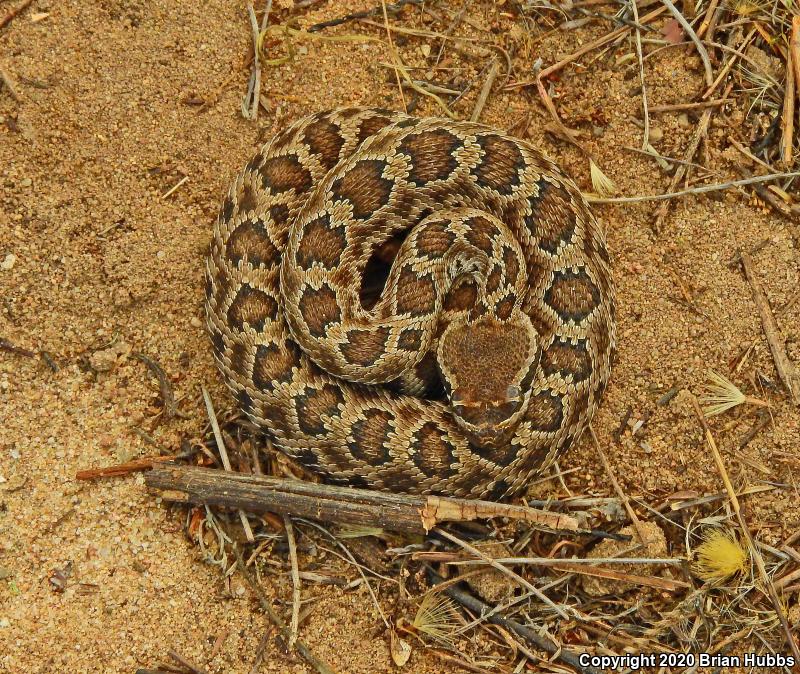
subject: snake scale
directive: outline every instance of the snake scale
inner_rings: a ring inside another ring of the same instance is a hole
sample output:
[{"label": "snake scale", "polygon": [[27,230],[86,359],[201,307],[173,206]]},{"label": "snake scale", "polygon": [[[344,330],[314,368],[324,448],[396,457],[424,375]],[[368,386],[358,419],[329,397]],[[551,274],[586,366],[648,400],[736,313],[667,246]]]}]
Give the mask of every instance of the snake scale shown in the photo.
[{"label": "snake scale", "polygon": [[590,421],[608,381],[615,338],[614,295],[604,235],[572,180],[528,143],[479,124],[410,116],[378,109],[350,108],[317,113],[292,124],[260,149],[231,185],[216,221],[206,268],[206,312],[216,362],[242,410],[282,451],[334,484],[410,493],[493,499],[515,494],[574,443]]}]

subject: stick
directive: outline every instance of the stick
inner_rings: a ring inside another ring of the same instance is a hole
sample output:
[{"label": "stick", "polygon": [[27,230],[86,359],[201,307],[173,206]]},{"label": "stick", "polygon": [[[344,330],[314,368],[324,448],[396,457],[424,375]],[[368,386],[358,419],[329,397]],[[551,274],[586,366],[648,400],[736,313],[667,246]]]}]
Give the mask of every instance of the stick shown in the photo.
[{"label": "stick", "polygon": [[500,64],[499,59],[494,58],[486,79],[477,99],[472,113],[470,119],[471,122],[477,122],[479,120],[500,70]]},{"label": "stick", "polygon": [[527,507],[483,501],[429,496],[412,496],[312,483],[303,481],[252,475],[188,466],[155,466],[144,478],[148,487],[161,491],[164,499],[177,502],[214,505],[247,510],[254,513],[273,512],[340,523],[376,526],[391,531],[425,534],[438,523],[445,521],[469,521],[480,518],[505,517],[526,521],[534,527],[574,533],[587,533],[579,526],[577,518],[565,514],[548,512]]},{"label": "stick", "polygon": [[402,87],[399,69],[397,65],[401,63],[399,55],[394,45],[388,18],[387,6],[385,0],[381,0],[381,5],[389,50],[392,57],[394,73],[404,112],[408,112],[408,107]]},{"label": "stick", "polygon": [[711,23],[712,18],[719,3],[719,0],[712,0],[710,2],[704,18],[698,31],[697,32],[698,37],[702,37],[707,29],[708,29]]},{"label": "stick", "polygon": [[[374,16],[378,16],[382,11],[382,7],[376,7],[368,10],[356,12],[334,19],[315,24],[306,29],[309,33],[317,32],[326,28],[341,25],[348,22]],[[396,2],[386,6],[384,1],[385,11],[396,13],[400,11],[405,5],[421,5],[424,0],[399,0]]]},{"label": "stick", "polygon": [[0,351],[3,351],[27,357],[35,357],[36,353],[28,349],[16,345],[4,338],[0,337]]},{"label": "stick", "polygon": [[[626,582],[632,584],[651,587],[658,589],[675,592],[687,589],[691,586],[685,582],[651,576],[644,576],[622,572],[605,567],[593,565],[601,563],[650,564],[658,563],[675,564],[682,564],[686,560],[672,559],[625,558],[605,558],[601,559],[587,558],[536,558],[510,557],[508,558],[497,558],[492,561],[502,565],[509,564],[530,565],[548,567],[553,567],[581,575],[585,575]],[[472,566],[488,563],[481,560],[470,559],[468,560],[460,559],[449,561],[419,553],[411,557],[415,559],[428,559],[440,561],[456,566]]]},{"label": "stick", "polygon": [[793,50],[790,49],[787,54],[786,73],[786,78],[784,94],[784,102],[781,120],[782,131],[781,154],[785,167],[791,167],[793,156],[793,135],[795,85],[793,62]]},{"label": "stick", "polygon": [[174,392],[168,376],[162,367],[158,363],[142,353],[134,352],[130,355],[145,364],[158,381],[164,412],[164,419],[169,420],[176,416],[177,410]]},{"label": "stick", "polygon": [[194,674],[207,674],[206,670],[195,664],[191,661],[185,658],[170,648],[167,652],[168,655],[180,665]]},{"label": "stick", "polygon": [[291,520],[287,515],[283,517],[286,532],[291,566],[291,574],[293,586],[293,598],[288,647],[291,651],[297,639],[299,624],[299,614],[301,599],[301,589],[296,546],[293,528]]},{"label": "stick", "polygon": [[260,640],[256,650],[256,652],[251,669],[250,668],[249,674],[258,674],[263,660],[265,651],[268,644],[268,641],[272,631],[271,626],[269,626]]},{"label": "stick", "polygon": [[642,49],[641,32],[641,28],[639,24],[639,17],[637,4],[636,0],[631,0],[631,7],[635,24],[636,22],[635,37],[636,51],[639,68],[640,81],[642,89],[642,97],[643,119],[644,123],[643,134],[642,149],[647,150],[650,144],[649,137],[650,124],[646,88]]},{"label": "stick", "polygon": [[[772,580],[766,570],[763,559],[756,546],[741,510],[738,498],[728,475],[725,465],[704,415],[695,396],[691,396],[694,411],[702,426],[706,441],[712,452],[714,459],[740,526],[751,551],[751,556],[757,567],[767,591],[768,596],[785,633],[787,645],[794,656],[795,665],[792,671],[800,673],[800,651],[794,638]],[[742,253],[743,261],[746,254]]]},{"label": "stick", "polygon": [[763,329],[772,354],[777,371],[795,404],[800,405],[800,375],[786,353],[785,346],[785,341],[780,332],[761,284],[756,275],[753,261],[749,253],[741,252],[741,258],[746,277],[751,286],[754,300],[760,315]]},{"label": "stick", "polygon": [[[252,85],[252,94],[249,85],[248,92],[252,97],[252,101],[251,108],[247,117],[253,121],[257,120],[259,107],[261,83],[261,69],[259,49],[259,41],[260,35],[258,22],[252,4],[248,4],[247,9],[250,21],[254,52],[253,67],[249,84]],[[268,8],[267,15],[270,12]]]},{"label": "stick", "polygon": [[[790,97],[789,88],[789,82],[793,81],[793,89],[798,98],[798,102],[800,102],[800,15],[794,15],[792,22],[792,28],[787,58],[786,93],[786,98]],[[791,105],[784,108],[784,119],[789,118],[784,123],[791,129],[794,113],[794,106]],[[788,167],[791,162],[791,158],[793,147],[792,142],[792,138],[788,138],[788,158],[785,160]]]},{"label": "stick", "polygon": [[[262,608],[268,616],[271,621],[278,629],[287,643],[290,637],[290,632],[286,625],[273,609],[269,600],[248,569],[238,546],[234,546],[234,551],[239,569],[247,584],[256,595]],[[296,639],[294,646],[297,652],[313,667],[321,674],[336,674],[327,663],[313,654],[304,642]]]},{"label": "stick", "polygon": [[792,60],[795,88],[799,101],[800,99],[800,15],[794,15],[792,22],[792,26],[791,37],[789,43],[789,49],[792,56]]},{"label": "stick", "polygon": [[658,589],[671,592],[678,592],[691,588],[691,585],[685,582],[651,576],[644,576],[626,573],[607,568],[597,567],[587,567],[576,564],[561,564],[558,568],[562,570],[577,574],[619,581],[631,584]]},{"label": "stick", "polygon": [[162,199],[166,199],[169,197],[178,189],[189,180],[189,176],[184,176],[182,179],[166,192],[162,195]]},{"label": "stick", "polygon": [[744,39],[739,49],[733,51],[733,54],[720,71],[711,86],[705,91],[701,97],[704,100],[710,97],[730,71],[738,58],[744,55],[744,51],[748,46],[753,37],[757,31],[754,28]]},{"label": "stick", "polygon": [[[762,185],[754,183],[753,188],[758,197],[768,204],[780,214],[796,224],[800,215],[800,205],[789,205],[776,194]],[[744,178],[752,177],[750,171],[741,166],[736,165],[736,170]]]},{"label": "stick", "polygon": [[707,101],[690,103],[667,104],[658,106],[654,106],[649,109],[651,113],[657,113],[677,111],[692,110],[719,106],[729,101],[725,98],[720,98]]},{"label": "stick", "polygon": [[172,461],[179,457],[173,456],[153,456],[137,459],[123,463],[101,468],[80,470],[76,473],[75,478],[78,480],[92,480],[97,478],[122,476],[134,472],[150,470],[155,464]]},{"label": "stick", "polygon": [[[692,161],[699,145],[701,139],[706,136],[711,117],[714,109],[710,108],[704,111],[700,121],[684,156],[684,160],[688,162]],[[664,220],[667,216],[669,204],[664,203],[657,211],[653,227],[653,231],[658,234],[661,230]],[[683,165],[677,168],[670,181],[670,185],[668,191],[674,190],[687,171],[687,167]]]}]

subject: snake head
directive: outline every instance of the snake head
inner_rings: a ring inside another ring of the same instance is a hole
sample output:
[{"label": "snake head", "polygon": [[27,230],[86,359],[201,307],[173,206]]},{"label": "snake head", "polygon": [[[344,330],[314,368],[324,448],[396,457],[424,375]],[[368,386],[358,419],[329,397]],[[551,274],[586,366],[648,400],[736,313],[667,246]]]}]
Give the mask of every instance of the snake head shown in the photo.
[{"label": "snake head", "polygon": [[540,349],[538,335],[527,315],[518,310],[505,322],[492,317],[483,317],[473,321],[457,320],[448,325],[439,342],[437,359],[454,418],[474,443],[482,447],[497,447],[508,441],[526,411],[530,395],[530,386],[538,366]]}]

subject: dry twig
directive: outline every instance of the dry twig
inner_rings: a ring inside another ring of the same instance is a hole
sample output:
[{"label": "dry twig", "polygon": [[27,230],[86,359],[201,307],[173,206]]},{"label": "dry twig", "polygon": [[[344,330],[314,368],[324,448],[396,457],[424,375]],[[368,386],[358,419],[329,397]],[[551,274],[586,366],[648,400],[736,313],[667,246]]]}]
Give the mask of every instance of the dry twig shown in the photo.
[{"label": "dry twig", "polygon": [[569,515],[502,503],[431,496],[414,496],[312,483],[304,481],[221,471],[212,469],[177,465],[167,467],[157,466],[144,477],[148,487],[163,491],[163,499],[177,502],[205,504],[245,510],[255,513],[273,512],[340,523],[376,526],[386,530],[424,534],[441,521],[468,521],[481,518],[507,517],[528,522],[532,527],[561,532],[584,533],[577,518]]},{"label": "dry twig", "polygon": [[301,601],[301,588],[296,545],[293,527],[290,517],[284,515],[283,519],[288,543],[291,568],[291,573],[293,588],[293,594],[292,611],[290,625],[290,635],[288,644],[288,648],[292,649],[297,639],[299,624],[299,613]]},{"label": "dry twig", "polygon": [[650,107],[650,113],[656,113],[669,112],[702,109],[712,107],[717,107],[729,101],[725,98],[720,98],[707,101],[687,103],[668,104]]},{"label": "dry twig", "polygon": [[[709,108],[704,111],[700,122],[697,127],[684,156],[684,161],[691,162],[697,150],[701,139],[706,135],[712,114],[714,109]],[[653,226],[653,231],[657,234],[661,232],[663,222],[666,217],[669,206],[666,202],[658,208]],[[670,182],[668,192],[672,192],[686,173],[688,168],[684,165],[677,168]]]},{"label": "dry twig", "polygon": [[160,393],[162,401],[165,419],[169,420],[177,415],[177,408],[173,389],[168,376],[160,364],[142,353],[134,352],[130,356],[145,364],[158,381]]},{"label": "dry twig", "polygon": [[[535,84],[542,100],[555,123],[566,139],[576,143],[574,139],[575,131],[565,126],[561,120],[549,95],[544,84],[544,79],[560,70],[565,66],[579,58],[583,55],[616,39],[630,30],[630,26],[624,26],[615,30],[603,37],[591,42],[572,54],[538,73],[537,77],[531,81],[518,82],[508,88],[517,88]],[[666,8],[662,7],[649,13],[642,18],[640,23],[644,25],[664,12]]]},{"label": "dry twig", "polygon": [[184,668],[189,670],[193,674],[207,674],[207,671],[186,658],[182,656],[172,649],[168,649],[167,654],[180,665]]},{"label": "dry twig", "polygon": [[469,121],[475,122],[479,121],[484,108],[500,70],[500,63],[498,58],[494,58],[483,86],[477,99]]},{"label": "dry twig", "polygon": [[741,252],[741,258],[746,277],[751,286],[755,303],[758,309],[765,335],[771,350],[777,371],[795,404],[800,405],[800,374],[787,355],[785,347],[785,341],[780,332],[772,312],[766,295],[756,274],[753,260],[749,253]]},{"label": "dry twig", "polygon": [[635,39],[636,51],[639,68],[639,74],[642,93],[643,125],[644,123],[643,134],[642,149],[647,151],[650,145],[649,133],[650,125],[648,104],[642,50],[641,29],[639,22],[639,17],[637,4],[637,0],[631,0],[630,5],[633,14],[635,25]]},{"label": "dry twig", "polygon": [[[212,428],[224,469],[228,473],[232,472],[232,468],[221,432],[213,405],[209,394],[205,387],[201,385],[201,389],[206,408]],[[252,542],[255,540],[248,520],[244,511],[239,508],[239,516],[248,541]]]},{"label": "dry twig", "polygon": [[150,456],[111,466],[93,469],[87,469],[79,471],[75,474],[75,479],[80,480],[91,480],[106,477],[116,477],[129,474],[133,472],[138,472],[152,469],[154,464],[173,461],[180,457],[172,456]]}]

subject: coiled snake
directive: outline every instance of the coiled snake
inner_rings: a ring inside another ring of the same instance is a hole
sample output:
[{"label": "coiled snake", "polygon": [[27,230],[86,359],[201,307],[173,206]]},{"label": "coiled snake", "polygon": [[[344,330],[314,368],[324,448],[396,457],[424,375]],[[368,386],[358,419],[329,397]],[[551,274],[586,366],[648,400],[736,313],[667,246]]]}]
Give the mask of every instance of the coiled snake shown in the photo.
[{"label": "coiled snake", "polygon": [[[207,320],[217,364],[245,414],[269,435],[278,448],[333,483],[395,491],[496,499],[522,490],[531,477],[546,468],[579,437],[591,419],[608,380],[614,340],[614,294],[604,236],[574,183],[552,162],[527,143],[479,124],[415,118],[384,110],[352,108],[323,112],[298,121],[261,148],[232,184],[217,219],[207,265]],[[381,292],[368,292],[380,255],[393,248],[397,250]]]}]

